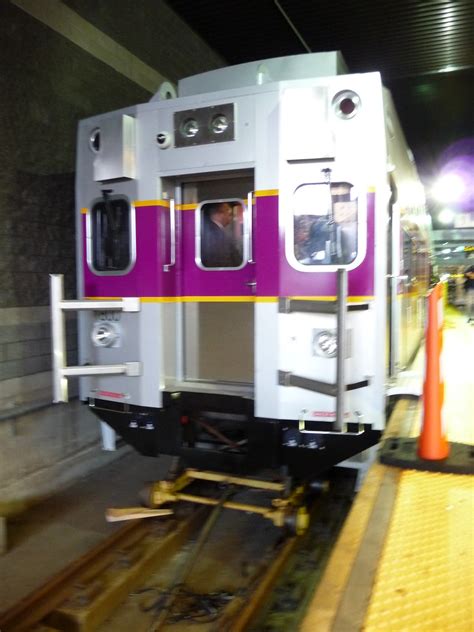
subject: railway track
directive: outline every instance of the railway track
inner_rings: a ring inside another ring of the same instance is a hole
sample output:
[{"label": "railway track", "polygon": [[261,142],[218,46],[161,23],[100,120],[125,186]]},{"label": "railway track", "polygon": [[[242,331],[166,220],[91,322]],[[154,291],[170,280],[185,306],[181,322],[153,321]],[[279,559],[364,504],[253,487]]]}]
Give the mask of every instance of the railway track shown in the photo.
[{"label": "railway track", "polygon": [[298,608],[304,608],[305,595],[295,596],[295,582],[304,567],[307,571],[303,583],[311,591],[325,559],[320,550],[329,549],[351,501],[352,483],[338,470],[336,484],[312,503],[310,527],[303,536],[283,536],[281,531],[257,515],[223,510],[222,504],[232,495],[244,500],[262,493],[255,490],[240,492],[225,488],[220,502],[213,507],[177,506],[177,516],[129,523],[15,606],[0,616],[0,631],[7,632],[61,630],[115,632],[130,630],[153,632],[160,630],[188,630],[191,622],[201,630],[237,632],[254,628],[268,630],[279,629],[277,621],[284,621],[282,630],[295,629],[288,618],[288,603],[293,616],[298,618]]}]

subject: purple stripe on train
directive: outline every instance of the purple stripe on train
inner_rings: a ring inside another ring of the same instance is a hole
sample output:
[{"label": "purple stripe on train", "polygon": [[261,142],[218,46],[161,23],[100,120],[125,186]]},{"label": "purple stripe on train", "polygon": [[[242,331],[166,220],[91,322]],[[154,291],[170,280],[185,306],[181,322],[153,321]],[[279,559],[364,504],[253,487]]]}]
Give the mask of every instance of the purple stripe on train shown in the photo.
[{"label": "purple stripe on train", "polygon": [[[285,237],[283,229],[283,219],[281,219],[279,240],[280,258],[280,267],[279,271],[280,281],[279,296],[335,296],[337,292],[337,278],[335,272],[326,272],[319,270],[311,272],[303,272],[295,269],[287,261],[285,255]],[[348,296],[372,296],[374,292],[374,247],[375,193],[367,193],[367,243],[365,256],[362,262],[348,274]]]},{"label": "purple stripe on train", "polygon": [[235,270],[204,270],[196,264],[195,229],[196,213],[192,211],[182,211],[181,216],[182,244],[182,296],[253,296],[252,289],[248,284],[254,279],[255,274],[254,265],[248,264],[241,269]]},{"label": "purple stripe on train", "polygon": [[86,218],[85,214],[82,225],[83,233],[84,277],[85,296],[111,296],[117,297],[130,296],[160,296],[163,289],[163,279],[160,273],[162,262],[162,256],[158,248],[160,241],[159,219],[161,214],[168,211],[162,207],[152,206],[136,208],[136,259],[135,263],[128,273],[121,275],[94,274],[86,262]]},{"label": "purple stripe on train", "polygon": [[[178,217],[176,242],[182,246],[176,249],[176,263],[166,272],[162,267],[171,262],[171,245],[169,239],[169,209],[161,206],[137,207],[136,212],[136,262],[132,269],[124,275],[98,275],[93,273],[85,262],[84,267],[85,296],[146,296],[150,297],[199,296],[265,296],[334,296],[336,292],[336,274],[328,272],[303,272],[294,269],[285,259],[284,226],[283,221],[279,221],[278,196],[258,197],[256,201],[253,236],[254,258],[259,264],[248,264],[239,270],[203,270],[197,264],[195,258],[195,211],[182,211]],[[349,294],[355,296],[374,295],[374,225],[375,195],[371,192],[367,197],[367,249],[365,258],[357,268],[349,272]],[[84,263],[86,260],[85,215],[82,218]],[[255,295],[251,284],[255,281],[257,285]]]}]

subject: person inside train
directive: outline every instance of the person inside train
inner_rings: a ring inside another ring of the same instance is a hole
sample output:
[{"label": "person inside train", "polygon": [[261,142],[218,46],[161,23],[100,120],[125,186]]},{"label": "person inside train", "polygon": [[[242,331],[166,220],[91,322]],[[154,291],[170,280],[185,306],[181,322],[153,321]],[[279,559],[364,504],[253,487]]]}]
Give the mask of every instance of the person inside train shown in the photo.
[{"label": "person inside train", "polygon": [[242,263],[242,256],[236,246],[231,232],[229,232],[233,218],[233,213],[232,206],[229,202],[206,203],[202,209],[201,242],[201,262],[204,267],[213,268],[231,268],[240,266]]},{"label": "person inside train", "polygon": [[300,225],[296,233],[296,242],[297,248],[295,252],[297,258],[301,263],[315,265],[346,263],[350,261],[343,248],[343,236],[341,228],[338,224],[329,220],[327,216],[320,216],[315,219],[308,225]]},{"label": "person inside train", "polygon": [[307,246],[311,263],[320,263],[324,264],[331,263],[331,241],[330,226],[327,217],[323,216],[314,220],[309,229],[308,246]]}]

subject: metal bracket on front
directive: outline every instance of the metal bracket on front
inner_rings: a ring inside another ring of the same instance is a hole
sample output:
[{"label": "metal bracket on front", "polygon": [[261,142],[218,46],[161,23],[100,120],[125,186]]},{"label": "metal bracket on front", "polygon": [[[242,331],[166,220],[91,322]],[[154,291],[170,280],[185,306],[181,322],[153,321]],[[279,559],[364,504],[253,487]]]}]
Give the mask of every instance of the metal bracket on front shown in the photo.
[{"label": "metal bracket on front", "polygon": [[[216,498],[187,493],[185,489],[190,483],[196,480],[207,481],[275,492],[284,493],[285,489],[284,483],[265,480],[234,476],[215,472],[187,469],[183,474],[173,481],[162,480],[154,483],[149,490],[147,501],[151,508],[159,508],[162,504],[183,501],[214,506],[221,502]],[[246,512],[259,514],[270,521],[278,527],[290,526],[298,534],[304,533],[309,523],[309,518],[306,508],[303,504],[304,496],[304,488],[300,486],[295,488],[288,496],[280,496],[271,500],[271,507],[237,502],[229,500],[222,503],[223,507]]]},{"label": "metal bracket on front", "polygon": [[50,275],[51,320],[52,336],[53,380],[53,403],[68,402],[68,385],[67,378],[72,376],[113,375],[121,374],[132,377],[141,375],[142,369],[140,362],[126,362],[121,364],[103,365],[66,366],[65,324],[64,311],[79,311],[83,310],[136,312],[140,312],[140,298],[128,297],[116,300],[84,301],[64,301],[63,275]]}]

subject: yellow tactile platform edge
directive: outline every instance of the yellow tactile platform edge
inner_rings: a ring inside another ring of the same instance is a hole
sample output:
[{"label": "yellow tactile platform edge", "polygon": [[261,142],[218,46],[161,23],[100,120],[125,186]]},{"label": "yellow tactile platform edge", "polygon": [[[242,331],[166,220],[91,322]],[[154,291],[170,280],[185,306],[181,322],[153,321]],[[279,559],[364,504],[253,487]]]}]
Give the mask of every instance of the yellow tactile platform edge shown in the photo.
[{"label": "yellow tactile platform edge", "polygon": [[474,478],[469,476],[406,471],[402,475],[390,528],[383,551],[364,625],[364,632],[374,632],[380,630],[442,632],[474,632]]}]

